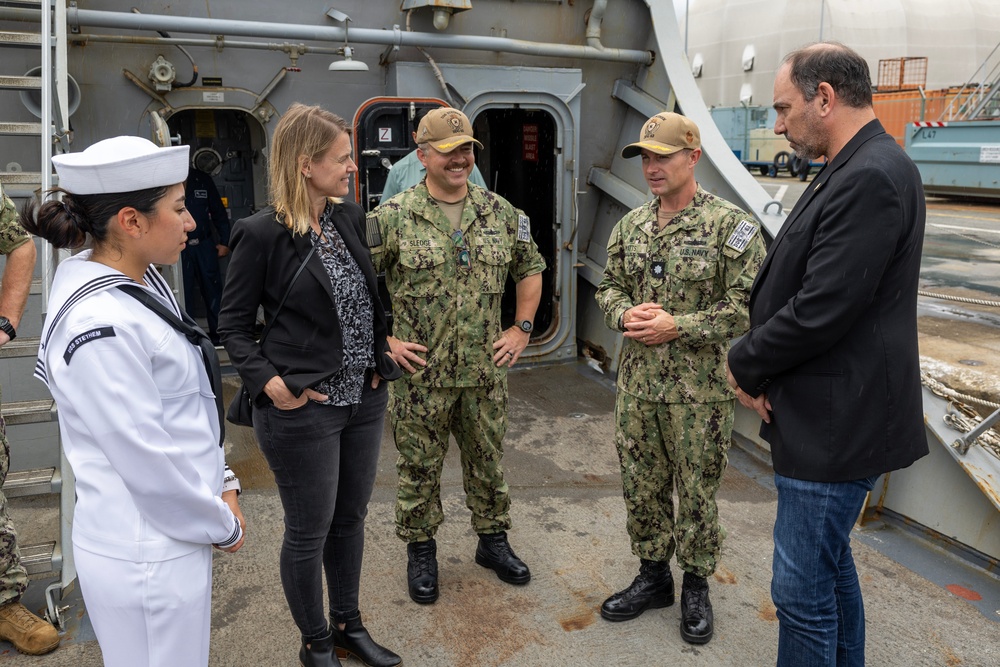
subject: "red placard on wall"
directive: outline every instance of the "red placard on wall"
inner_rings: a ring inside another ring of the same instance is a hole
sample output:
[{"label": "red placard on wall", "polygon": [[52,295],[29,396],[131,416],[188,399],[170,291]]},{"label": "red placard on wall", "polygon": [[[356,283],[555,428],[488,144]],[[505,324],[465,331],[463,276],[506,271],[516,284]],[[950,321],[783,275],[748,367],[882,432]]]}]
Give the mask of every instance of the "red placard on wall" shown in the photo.
[{"label": "red placard on wall", "polygon": [[538,162],[538,124],[524,124],[522,130],[523,141],[522,152],[522,157],[524,161]]}]

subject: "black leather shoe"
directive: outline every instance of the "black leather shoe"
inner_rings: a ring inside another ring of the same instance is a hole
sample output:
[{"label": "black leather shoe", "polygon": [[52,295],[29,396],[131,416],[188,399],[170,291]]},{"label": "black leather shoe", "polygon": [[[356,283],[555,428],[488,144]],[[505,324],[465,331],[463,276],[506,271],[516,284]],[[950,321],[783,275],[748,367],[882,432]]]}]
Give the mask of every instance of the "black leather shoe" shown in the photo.
[{"label": "black leather shoe", "polygon": [[674,585],[668,562],[651,561],[642,559],[639,574],[627,588],[609,597],[601,606],[601,616],[607,620],[616,622],[634,619],[648,609],[670,607],[674,602]]},{"label": "black leather shoe", "polygon": [[303,667],[342,667],[341,663],[333,652],[333,636],[331,631],[324,637],[318,639],[308,640],[303,638],[300,653],[300,662]]},{"label": "black leather shoe", "polygon": [[345,628],[341,630],[336,622],[332,623],[333,644],[338,658],[345,661],[351,655],[369,667],[394,667],[402,664],[401,657],[375,642],[363,625],[360,615],[345,621]]},{"label": "black leather shoe", "polygon": [[685,572],[681,598],[681,615],[680,632],[683,640],[691,644],[706,644],[711,640],[714,630],[713,610],[709,598],[709,587],[706,579],[697,577]]},{"label": "black leather shoe", "polygon": [[493,570],[501,580],[507,583],[518,585],[528,584],[531,577],[528,566],[516,556],[509,544],[506,531],[493,534],[480,534],[475,557],[477,564]]},{"label": "black leather shoe", "polygon": [[435,602],[439,596],[438,579],[438,572],[436,556],[436,543],[434,538],[423,542],[412,542],[407,545],[408,561],[407,570],[409,594],[412,600],[420,604],[429,604]]}]

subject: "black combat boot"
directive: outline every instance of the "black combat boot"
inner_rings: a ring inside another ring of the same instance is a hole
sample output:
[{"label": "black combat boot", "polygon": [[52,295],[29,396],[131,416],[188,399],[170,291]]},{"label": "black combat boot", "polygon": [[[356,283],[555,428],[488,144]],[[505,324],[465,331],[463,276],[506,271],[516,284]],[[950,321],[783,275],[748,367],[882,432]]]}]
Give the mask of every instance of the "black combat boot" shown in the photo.
[{"label": "black combat boot", "polygon": [[706,579],[685,572],[683,581],[682,592],[680,632],[683,640],[691,644],[706,644],[711,640],[714,630],[713,610],[709,598],[709,587]]},{"label": "black combat boot", "polygon": [[630,586],[608,598],[601,607],[601,616],[607,620],[616,622],[634,619],[648,609],[670,607],[674,602],[674,585],[668,561],[653,561],[642,559],[639,573]]},{"label": "black combat boot", "polygon": [[300,662],[303,667],[341,667],[341,663],[333,652],[333,636],[331,631],[327,635],[321,638],[309,640],[303,638],[300,653]]},{"label": "black combat boot", "polygon": [[351,655],[369,667],[394,667],[402,664],[401,657],[375,642],[363,625],[360,614],[345,621],[345,626],[342,631],[336,622],[332,622],[333,643],[338,659],[345,660]]},{"label": "black combat boot", "polygon": [[476,563],[486,568],[492,569],[503,582],[518,585],[528,584],[531,577],[528,566],[516,556],[509,544],[506,531],[493,534],[480,534],[475,557]]},{"label": "black combat boot", "polygon": [[420,604],[429,604],[435,602],[439,596],[438,579],[438,570],[436,556],[436,543],[434,538],[423,542],[412,542],[407,545],[408,561],[407,570],[409,594],[412,600]]}]

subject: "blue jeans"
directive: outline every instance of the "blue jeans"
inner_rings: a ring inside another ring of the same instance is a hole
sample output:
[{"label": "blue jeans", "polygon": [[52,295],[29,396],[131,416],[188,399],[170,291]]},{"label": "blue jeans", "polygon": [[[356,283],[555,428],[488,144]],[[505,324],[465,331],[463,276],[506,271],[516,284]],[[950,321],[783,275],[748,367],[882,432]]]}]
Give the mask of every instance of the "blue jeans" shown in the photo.
[{"label": "blue jeans", "polygon": [[771,591],[779,622],[779,633],[777,666],[782,667],[859,667],[864,665],[865,623],[862,596],[850,545],[851,530],[859,516],[866,495],[872,488],[877,477],[841,483],[812,482],[785,477],[775,473],[775,484],[778,494],[777,514],[774,529],[773,577]]},{"label": "blue jeans", "polygon": [[285,530],[280,557],[280,575],[285,596],[294,620],[304,638],[313,639],[324,636],[329,628],[322,596],[322,577],[325,570],[330,603],[330,615],[335,622],[344,622],[357,614],[364,541],[364,524],[377,470],[385,410],[388,398],[387,383],[383,382],[373,391],[367,378],[361,402],[351,406],[328,406],[309,401],[300,408],[284,411],[269,405],[253,410],[254,431],[274,476],[284,511]]}]

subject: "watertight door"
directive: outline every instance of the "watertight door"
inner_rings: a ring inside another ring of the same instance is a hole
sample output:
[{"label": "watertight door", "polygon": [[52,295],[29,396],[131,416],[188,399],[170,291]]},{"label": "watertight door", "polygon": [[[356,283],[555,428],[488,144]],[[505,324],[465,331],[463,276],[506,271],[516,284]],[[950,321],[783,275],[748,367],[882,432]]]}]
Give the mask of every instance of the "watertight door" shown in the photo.
[{"label": "watertight door", "polygon": [[[543,276],[543,300],[535,320],[535,332],[525,355],[530,362],[550,362],[574,359],[577,354],[575,306],[576,302],[575,190],[580,120],[580,93],[584,86],[580,69],[516,68],[439,64],[440,76],[446,81],[451,104],[461,108],[473,123],[475,135],[485,145],[476,160],[488,186],[530,216],[532,234],[549,266]],[[404,99],[419,98],[442,93],[438,76],[426,64],[401,62],[390,65],[387,90]],[[513,286],[509,283],[502,316],[505,325],[513,322]]]}]

